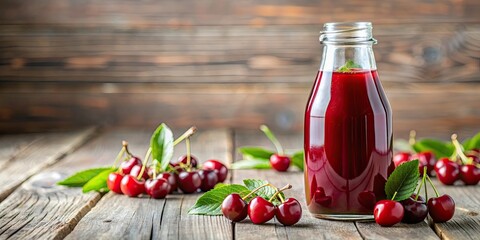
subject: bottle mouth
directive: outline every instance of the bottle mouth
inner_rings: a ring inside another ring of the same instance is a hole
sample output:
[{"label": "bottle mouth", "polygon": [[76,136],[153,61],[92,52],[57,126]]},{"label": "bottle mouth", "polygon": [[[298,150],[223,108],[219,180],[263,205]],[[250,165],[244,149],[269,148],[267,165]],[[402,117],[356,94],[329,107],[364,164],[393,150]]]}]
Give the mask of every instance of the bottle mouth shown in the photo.
[{"label": "bottle mouth", "polygon": [[325,23],[323,27],[323,31],[321,31],[319,39],[320,43],[335,44],[356,44],[365,43],[376,44],[377,40],[373,38],[372,30],[373,28],[371,22],[334,22],[330,23]]}]

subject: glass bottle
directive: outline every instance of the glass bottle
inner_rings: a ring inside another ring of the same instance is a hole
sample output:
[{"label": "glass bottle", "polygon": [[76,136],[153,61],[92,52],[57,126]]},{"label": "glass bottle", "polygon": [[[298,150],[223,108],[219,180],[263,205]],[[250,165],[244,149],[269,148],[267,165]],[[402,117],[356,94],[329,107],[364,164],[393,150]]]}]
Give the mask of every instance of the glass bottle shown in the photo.
[{"label": "glass bottle", "polygon": [[385,198],[384,188],[388,175],[394,168],[392,160],[392,115],[389,103],[378,77],[372,46],[376,41],[372,35],[372,24],[368,22],[348,22],[346,23],[326,23],[320,37],[320,42],[324,44],[322,61],[306,109],[304,122],[305,178],[306,199],[309,211],[316,217],[339,220],[353,220],[372,219],[375,202]]}]

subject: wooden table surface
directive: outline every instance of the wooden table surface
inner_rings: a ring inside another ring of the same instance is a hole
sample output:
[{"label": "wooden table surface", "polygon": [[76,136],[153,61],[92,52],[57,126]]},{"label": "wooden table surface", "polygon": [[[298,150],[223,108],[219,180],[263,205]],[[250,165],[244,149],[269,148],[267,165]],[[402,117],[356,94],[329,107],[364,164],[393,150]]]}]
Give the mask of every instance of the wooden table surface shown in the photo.
[{"label": "wooden table surface", "polygon": [[[298,224],[287,228],[273,220],[263,225],[254,225],[248,219],[233,225],[222,216],[217,217],[188,215],[187,211],[201,194],[184,195],[174,194],[162,200],[155,200],[147,197],[131,198],[121,195],[92,193],[82,194],[80,188],[68,188],[55,185],[55,182],[80,169],[111,164],[121,146],[121,140],[129,140],[131,152],[142,157],[148,146],[151,130],[125,129],[102,130],[92,128],[74,132],[0,136],[0,239],[57,239],[61,238],[78,239],[233,239],[347,239],[480,239],[480,188],[476,186],[445,186],[438,184],[439,191],[450,194],[456,202],[456,210],[454,218],[447,223],[437,224],[422,223],[413,225],[401,224],[388,228],[381,227],[372,222],[346,222],[322,220],[311,217],[306,209],[303,191],[303,175],[300,171],[292,169],[286,173],[279,173],[268,170],[248,170],[230,171],[228,182],[240,183],[244,178],[261,178],[279,185],[290,183],[294,188],[285,194],[297,198],[303,205],[304,215]],[[260,145],[271,147],[267,140],[260,131],[244,130],[235,131],[227,129],[201,130],[192,139],[192,153],[202,161],[214,158],[230,163],[240,157],[236,152],[236,147],[248,145]],[[302,147],[302,136],[299,134],[278,136],[287,148],[298,149]],[[184,145],[178,145],[175,149],[175,157],[185,153]],[[183,130],[178,130],[174,132],[177,137]]]}]

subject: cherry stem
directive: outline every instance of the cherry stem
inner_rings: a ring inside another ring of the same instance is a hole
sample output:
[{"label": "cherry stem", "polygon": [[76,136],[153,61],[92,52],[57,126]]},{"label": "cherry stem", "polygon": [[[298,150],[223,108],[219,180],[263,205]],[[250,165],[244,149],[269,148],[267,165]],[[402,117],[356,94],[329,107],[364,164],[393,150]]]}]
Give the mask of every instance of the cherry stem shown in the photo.
[{"label": "cherry stem", "polygon": [[427,179],[431,185],[437,197],[439,197],[439,194],[436,188],[428,175],[427,174]]},{"label": "cherry stem", "polygon": [[137,180],[140,180],[142,177],[145,170],[147,164],[150,158],[150,157],[152,150],[153,149],[149,148],[145,156],[144,161],[142,165],[141,171],[140,172],[138,176],[137,175]]},{"label": "cherry stem", "polygon": [[391,200],[394,200],[398,192],[396,191],[392,197]]},{"label": "cherry stem", "polygon": [[133,156],[129,150],[128,147],[128,142],[126,141],[122,141],[122,145],[124,146],[125,150],[125,151],[130,158]]},{"label": "cherry stem", "polygon": [[197,128],[194,126],[193,126],[190,128],[178,138],[173,142],[174,146],[181,142],[186,138],[190,137],[191,136],[196,132]]},{"label": "cherry stem", "polygon": [[265,125],[261,125],[260,128],[260,130],[264,132],[265,134],[274,145],[276,149],[278,154],[283,156],[284,155],[284,151],[283,148],[278,140],[270,129]]},{"label": "cherry stem", "polygon": [[248,194],[241,199],[244,200],[245,200],[253,194],[262,188],[268,186],[270,186],[274,188],[276,187],[274,186],[273,185],[269,183],[266,183],[254,189]]},{"label": "cherry stem", "polygon": [[288,189],[291,189],[292,187],[292,185],[288,184],[287,185],[281,188],[282,189],[277,189],[276,193],[269,199],[269,203],[270,202],[276,197],[279,196],[282,203],[285,201],[283,197],[280,193]]},{"label": "cherry stem", "polygon": [[191,170],[191,152],[190,143],[190,139],[188,136],[186,139],[187,156],[187,166],[189,173]]},{"label": "cherry stem", "polygon": [[158,161],[156,158],[154,161],[155,163],[154,164],[153,179],[156,179],[157,177],[157,169]]},{"label": "cherry stem", "polygon": [[412,147],[416,142],[416,132],[415,130],[411,130],[409,136],[409,143]]},{"label": "cherry stem", "polygon": [[113,165],[112,164],[112,168],[115,168],[119,160],[124,154],[126,150],[126,145],[127,145],[129,144],[125,141],[122,141],[122,146],[123,144],[122,148],[117,155]]},{"label": "cherry stem", "polygon": [[423,175],[420,185],[416,194],[415,201],[417,201],[420,193],[420,189],[421,190],[426,179],[427,172],[427,168],[425,166],[424,168]]},{"label": "cherry stem", "polygon": [[463,148],[460,144],[457,139],[457,134],[452,134],[451,138],[452,140],[452,142],[455,147],[456,152],[464,164],[471,164],[473,159],[472,158],[468,158],[463,152]]}]

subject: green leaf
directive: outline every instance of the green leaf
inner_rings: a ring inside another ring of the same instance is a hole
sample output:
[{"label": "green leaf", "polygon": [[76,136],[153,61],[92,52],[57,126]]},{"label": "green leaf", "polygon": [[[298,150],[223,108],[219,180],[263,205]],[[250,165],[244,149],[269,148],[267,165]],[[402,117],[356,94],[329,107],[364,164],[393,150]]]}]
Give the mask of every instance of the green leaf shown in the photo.
[{"label": "green leaf", "polygon": [[480,132],[471,138],[464,141],[463,146],[465,150],[480,149]]},{"label": "green leaf", "polygon": [[223,201],[229,194],[236,193],[243,197],[249,193],[249,190],[245,186],[236,184],[232,184],[230,185],[226,185],[216,188],[205,193],[197,199],[196,203],[189,209],[189,214],[198,215],[222,215],[221,209],[221,205]]},{"label": "green leaf", "polygon": [[[276,189],[275,188],[270,186],[267,186],[260,189],[256,192],[256,195],[262,197],[267,200],[268,200],[276,193]],[[263,185],[268,183],[269,182],[264,180],[250,179],[244,179],[243,182],[247,188],[251,191]],[[281,203],[276,199],[275,199],[271,202],[275,204],[277,204]],[[283,191],[280,195],[285,198]]]},{"label": "green leaf", "polygon": [[295,152],[292,156],[292,164],[298,168],[303,171],[304,169],[304,152],[302,149],[301,151]]},{"label": "green leaf", "polygon": [[337,72],[350,72],[353,70],[351,69],[358,68],[362,68],[361,65],[355,63],[353,60],[349,59],[350,60],[347,60],[345,64],[339,68],[338,68]]},{"label": "green leaf", "polygon": [[160,164],[161,171],[165,171],[167,168],[173,155],[174,147],[173,140],[173,134],[166,124],[162,123],[155,131],[151,137],[150,146],[152,150],[152,157],[154,161],[157,160]]},{"label": "green leaf", "polygon": [[416,152],[431,151],[435,154],[436,158],[449,157],[453,154],[455,150],[452,144],[433,139],[423,139],[418,141],[412,146],[413,148]]},{"label": "green leaf", "polygon": [[91,179],[83,186],[82,191],[85,193],[92,191],[104,192],[108,192],[109,190],[107,185],[107,181],[109,174],[114,172],[117,171],[117,168],[110,168],[101,172],[97,175]]},{"label": "green leaf", "polygon": [[231,166],[231,169],[271,169],[271,165],[269,161],[270,160],[262,159],[245,159],[247,160],[242,160],[234,162]]},{"label": "green leaf", "polygon": [[96,176],[100,173],[108,169],[111,169],[111,167],[102,167],[98,168],[93,168],[84,170],[77,172],[72,175],[61,181],[57,182],[58,185],[62,185],[72,187],[81,187],[87,183],[90,180]]},{"label": "green leaf", "polygon": [[417,187],[419,175],[419,160],[411,160],[413,161],[406,162],[398,166],[392,173],[388,178],[385,187],[385,191],[388,199],[392,199],[395,194],[395,197],[393,200],[397,201],[401,201],[406,199],[410,197]]},{"label": "green leaf", "polygon": [[269,150],[259,147],[250,147],[246,146],[248,147],[243,147],[239,148],[239,152],[242,153],[244,159],[266,159],[268,160],[274,153],[273,151]]}]

